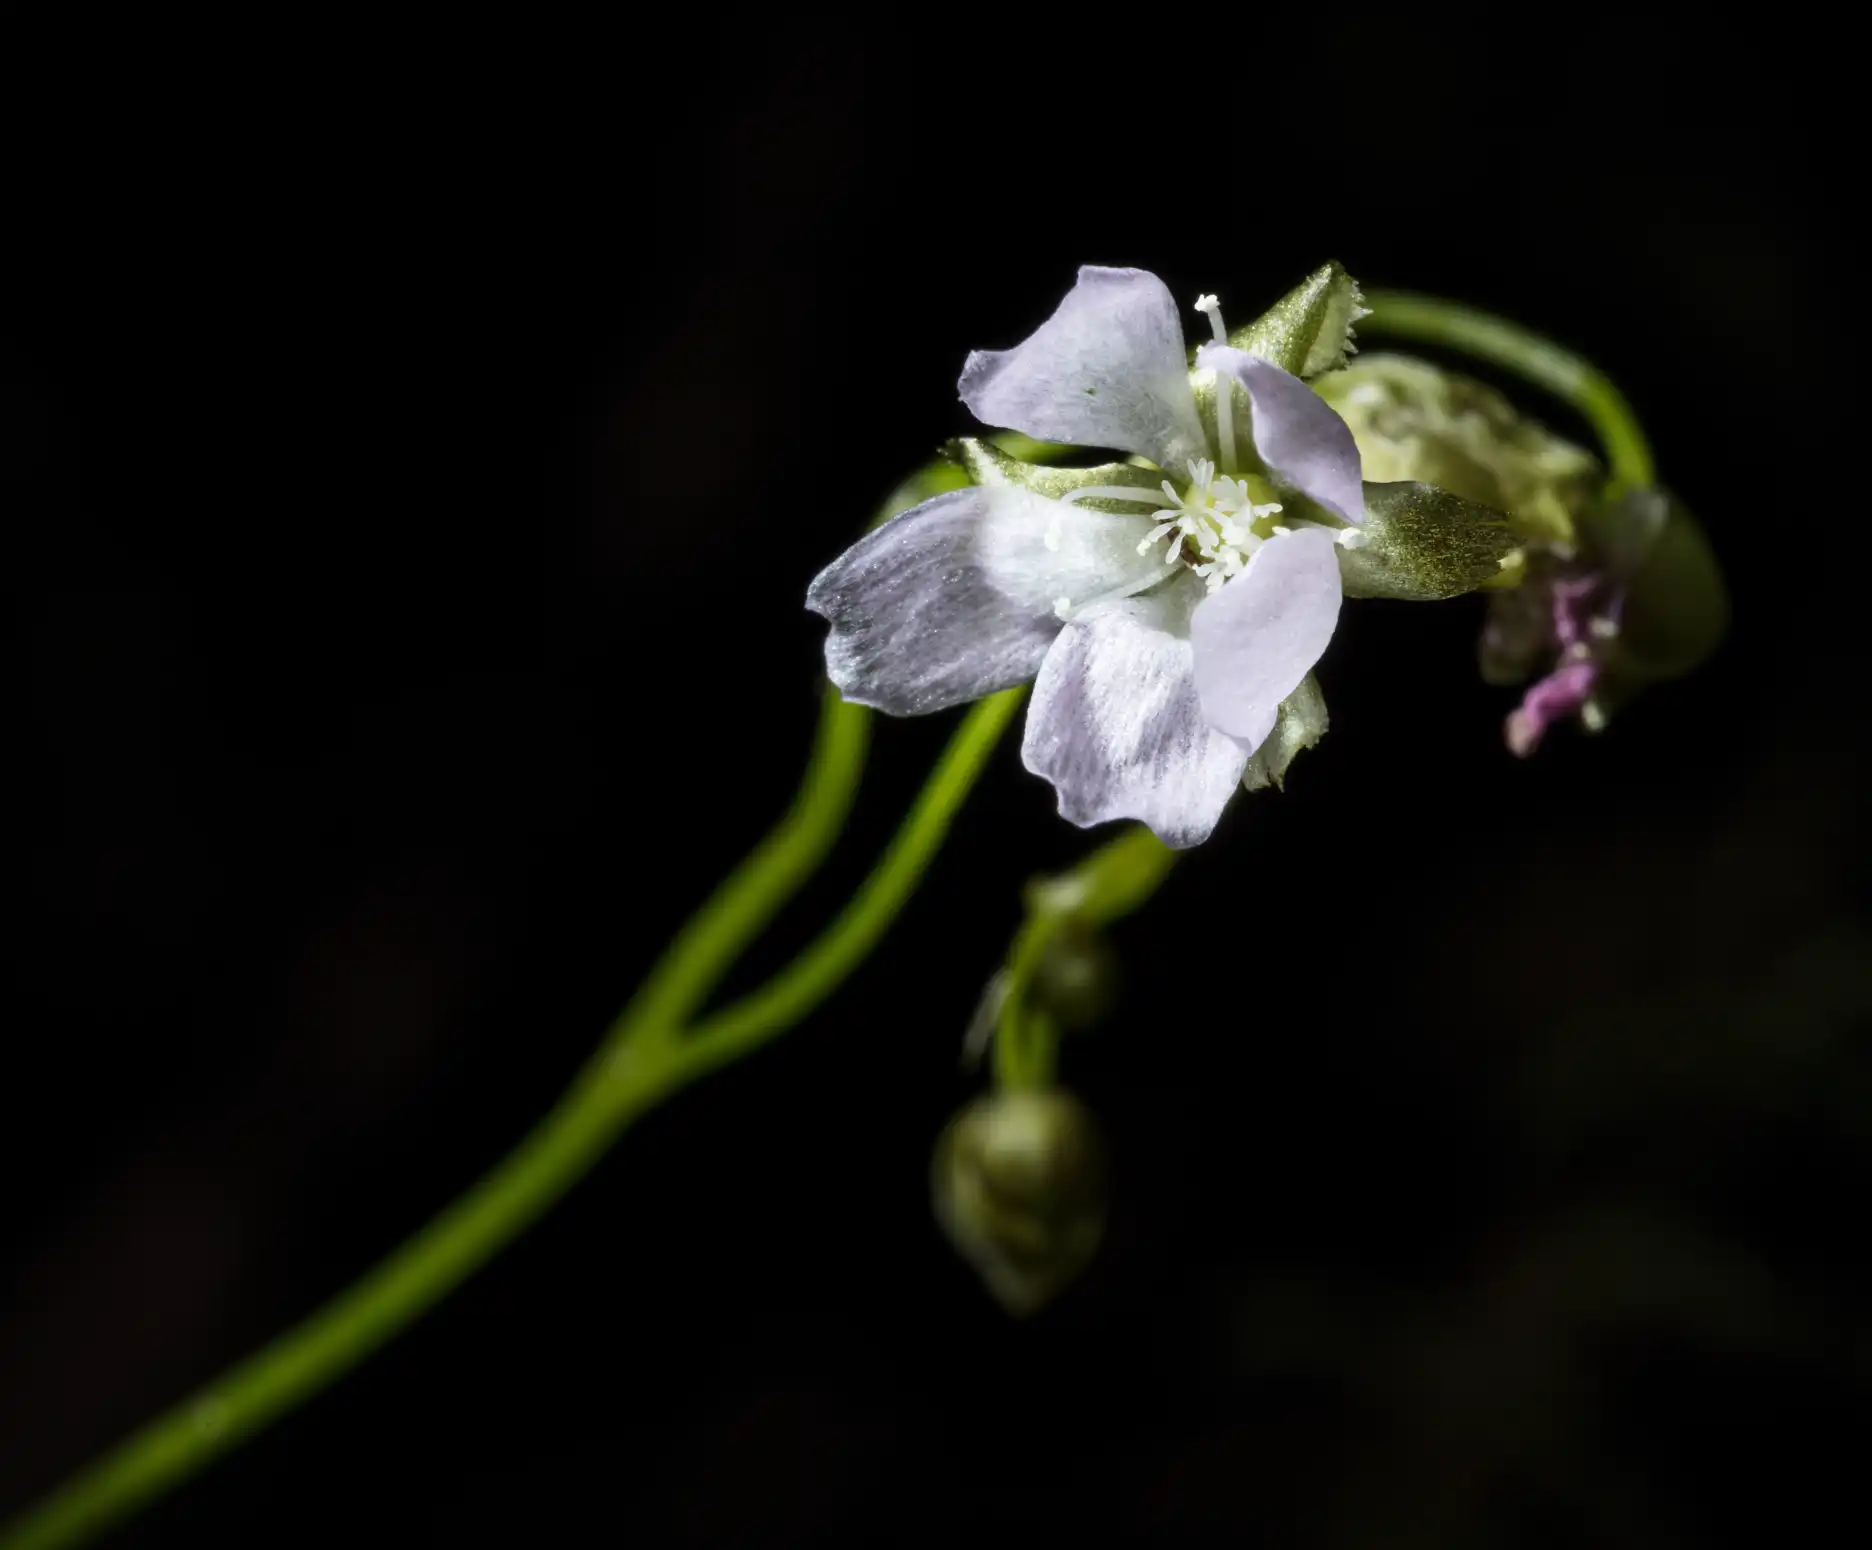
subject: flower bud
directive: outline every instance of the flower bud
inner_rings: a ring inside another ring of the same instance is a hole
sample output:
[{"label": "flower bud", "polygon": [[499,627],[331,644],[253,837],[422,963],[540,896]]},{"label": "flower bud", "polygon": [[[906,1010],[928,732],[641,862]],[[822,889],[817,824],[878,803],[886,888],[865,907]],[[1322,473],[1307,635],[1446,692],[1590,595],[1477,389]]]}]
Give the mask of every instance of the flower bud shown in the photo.
[{"label": "flower bud", "polygon": [[953,1117],[936,1144],[932,1169],[933,1204],[938,1219],[956,1249],[973,1265],[1005,1310],[1020,1317],[1039,1310],[1082,1271],[1097,1247],[1105,1220],[1107,1168],[1103,1143],[1091,1113],[1070,1094],[1053,1089],[1002,1091],[980,1097]]},{"label": "flower bud", "polygon": [[1564,543],[1574,540],[1574,516],[1597,492],[1601,475],[1594,457],[1518,413],[1503,397],[1480,382],[1411,357],[1385,354],[1362,357],[1344,370],[1322,377],[1313,387],[1350,425],[1361,456],[1363,478],[1374,483],[1423,483],[1508,514],[1516,534],[1527,540]]},{"label": "flower bud", "polygon": [[1070,919],[1053,930],[1037,960],[1027,992],[1028,1004],[1052,1017],[1063,1031],[1078,1031],[1090,1026],[1104,1014],[1115,996],[1119,974],[1118,957],[1099,931]]}]

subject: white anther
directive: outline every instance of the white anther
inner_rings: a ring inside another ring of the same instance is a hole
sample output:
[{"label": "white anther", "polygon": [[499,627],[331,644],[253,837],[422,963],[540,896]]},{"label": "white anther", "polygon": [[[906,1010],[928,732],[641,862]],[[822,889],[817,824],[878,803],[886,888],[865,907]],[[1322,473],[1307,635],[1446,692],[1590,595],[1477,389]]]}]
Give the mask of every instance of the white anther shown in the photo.
[{"label": "white anther", "polygon": [[1588,627],[1590,633],[1596,638],[1604,640],[1616,637],[1619,633],[1619,623],[1614,619],[1605,615],[1590,619]]},{"label": "white anther", "polygon": [[1362,549],[1370,544],[1370,535],[1355,527],[1348,527],[1336,532],[1334,540],[1338,546],[1348,550]]},{"label": "white anther", "polygon": [[1064,511],[1057,506],[1050,519],[1043,538],[1045,548],[1051,552],[1058,552],[1061,546]]},{"label": "white anther", "polygon": [[1056,615],[1063,621],[1069,620],[1072,608],[1070,597],[1060,596],[1053,601],[1053,608]]}]

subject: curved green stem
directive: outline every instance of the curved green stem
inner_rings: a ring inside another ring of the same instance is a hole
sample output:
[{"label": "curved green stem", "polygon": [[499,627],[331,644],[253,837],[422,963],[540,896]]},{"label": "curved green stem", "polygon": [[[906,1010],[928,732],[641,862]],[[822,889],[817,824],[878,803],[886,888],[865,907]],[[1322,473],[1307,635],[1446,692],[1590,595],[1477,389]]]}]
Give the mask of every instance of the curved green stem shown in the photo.
[{"label": "curved green stem", "polygon": [[202,1469],[248,1435],[324,1388],[425,1312],[534,1222],[588,1171],[630,1121],[709,1071],[787,1030],[829,994],[876,943],[915,887],[1022,695],[1014,690],[977,705],[966,717],[881,862],[845,912],[772,983],[700,1024],[687,1039],[670,1036],[674,1022],[694,1010],[735,955],[816,864],[840,829],[864,760],[865,712],[828,702],[809,774],[789,815],[712,897],[680,934],[566,1096],[505,1160],[358,1282],[205,1389],[161,1415],[0,1533],[0,1550],[60,1550],[88,1539]]},{"label": "curved green stem", "polygon": [[1465,352],[1514,372],[1561,398],[1588,420],[1603,444],[1615,486],[1648,488],[1655,484],[1655,466],[1647,441],[1628,402],[1612,382],[1582,357],[1505,319],[1448,300],[1411,293],[1381,290],[1364,295],[1372,313],[1358,324],[1361,332],[1385,333]]},{"label": "curved green stem", "polygon": [[786,816],[720,885],[683,930],[614,1023],[592,1063],[606,1063],[630,1038],[672,1038],[750,941],[815,869],[835,841],[850,813],[869,743],[870,712],[846,702],[828,685],[822,696],[820,724],[806,775]]},{"label": "curved green stem", "polygon": [[1025,687],[1005,690],[973,705],[956,731],[882,859],[838,918],[766,986],[699,1023],[682,1044],[682,1059],[697,1072],[719,1066],[763,1042],[796,1021],[826,996],[873,948],[915,886],[948,831],[949,824],[1027,692]]}]

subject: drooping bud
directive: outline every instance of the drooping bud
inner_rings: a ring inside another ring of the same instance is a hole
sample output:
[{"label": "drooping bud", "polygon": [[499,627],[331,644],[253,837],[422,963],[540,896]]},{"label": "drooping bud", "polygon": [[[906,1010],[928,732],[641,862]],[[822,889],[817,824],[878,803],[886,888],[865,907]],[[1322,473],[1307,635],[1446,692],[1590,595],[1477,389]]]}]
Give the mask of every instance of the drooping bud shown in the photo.
[{"label": "drooping bud", "polygon": [[1364,479],[1379,483],[1410,482],[1427,484],[1507,514],[1517,535],[1528,541],[1567,544],[1574,540],[1574,517],[1598,492],[1602,475],[1594,457],[1517,412],[1501,395],[1478,381],[1408,356],[1385,354],[1364,357],[1344,370],[1321,378],[1313,387],[1349,424],[1360,452]]},{"label": "drooping bud", "polygon": [[1049,1089],[996,1092],[973,1101],[953,1118],[937,1142],[932,1167],[933,1204],[938,1219],[954,1246],[976,1269],[993,1295],[1011,1313],[1021,1317],[1039,1310],[1082,1271],[1098,1245],[1105,1221],[1107,1168],[1104,1144],[1091,1113],[1068,1093]]},{"label": "drooping bud", "polygon": [[1062,921],[1048,936],[1036,962],[1027,991],[1029,1005],[1052,1018],[1062,1031],[1077,1032],[1091,1026],[1109,1009],[1116,992],[1119,970],[1117,955],[1099,931],[1077,920]]}]

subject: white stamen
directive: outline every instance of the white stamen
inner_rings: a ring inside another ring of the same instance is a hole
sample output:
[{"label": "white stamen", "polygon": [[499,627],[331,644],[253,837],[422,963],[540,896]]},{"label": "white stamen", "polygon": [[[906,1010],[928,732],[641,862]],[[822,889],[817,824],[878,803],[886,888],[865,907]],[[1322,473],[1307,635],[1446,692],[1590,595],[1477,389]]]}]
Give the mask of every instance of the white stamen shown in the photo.
[{"label": "white stamen", "polygon": [[[1218,369],[1215,374],[1215,392],[1218,450],[1225,470],[1237,467],[1233,417],[1233,377]],[[1205,293],[1196,300],[1195,308],[1208,316],[1215,342],[1226,345],[1227,335],[1217,296]]]},{"label": "white stamen", "polygon": [[1190,485],[1179,495],[1166,479],[1163,490],[1176,501],[1176,511],[1167,511],[1137,547],[1143,554],[1166,538],[1165,560],[1172,569],[1179,560],[1214,589],[1243,571],[1263,541],[1254,524],[1283,510],[1279,502],[1256,505],[1246,481],[1218,473],[1215,464],[1206,459],[1192,459],[1185,463]]},{"label": "white stamen", "polygon": [[1335,533],[1335,544],[1348,550],[1356,550],[1367,546],[1370,541],[1370,535],[1357,528],[1348,527]]},{"label": "white stamen", "polygon": [[1094,595],[1075,605],[1068,597],[1061,597],[1054,600],[1054,611],[1064,621],[1068,622],[1094,606],[1107,602],[1118,601],[1155,586],[1175,574],[1181,567],[1175,563],[1168,563],[1141,577]]},{"label": "white stamen", "polygon": [[1212,294],[1205,294],[1198,297],[1195,303],[1195,310],[1207,315],[1216,342],[1227,343],[1227,333],[1222,318],[1218,297]]},{"label": "white stamen", "polygon": [[1056,506],[1047,526],[1043,540],[1045,548],[1051,552],[1058,552],[1061,546],[1064,512],[1062,508]]},{"label": "white stamen", "polygon": [[1526,550],[1518,547],[1503,555],[1498,562],[1498,569],[1505,572],[1525,562],[1526,556]]},{"label": "white stamen", "polygon": [[1234,378],[1228,373],[1219,369],[1215,373],[1215,394],[1218,449],[1224,468],[1237,467],[1235,433],[1233,418],[1233,400]]},{"label": "white stamen", "polygon": [[1603,730],[1607,724],[1608,718],[1604,707],[1595,699],[1588,699],[1580,708],[1579,717],[1583,728],[1590,733],[1597,733]]},{"label": "white stamen", "polygon": [[1603,615],[1590,620],[1588,627],[1591,634],[1597,639],[1611,639],[1619,634],[1619,625],[1617,620]]}]

